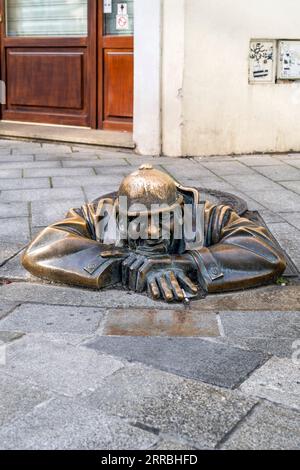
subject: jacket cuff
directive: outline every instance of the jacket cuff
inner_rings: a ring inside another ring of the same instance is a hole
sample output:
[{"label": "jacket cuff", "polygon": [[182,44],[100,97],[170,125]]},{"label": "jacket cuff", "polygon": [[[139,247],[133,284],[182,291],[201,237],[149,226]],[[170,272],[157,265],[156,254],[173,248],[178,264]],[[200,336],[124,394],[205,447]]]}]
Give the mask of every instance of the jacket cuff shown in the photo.
[{"label": "jacket cuff", "polygon": [[193,257],[196,263],[198,270],[199,281],[202,287],[208,290],[209,286],[215,281],[225,276],[221,269],[216,260],[208,248],[202,248],[198,251],[191,251],[190,253]]}]

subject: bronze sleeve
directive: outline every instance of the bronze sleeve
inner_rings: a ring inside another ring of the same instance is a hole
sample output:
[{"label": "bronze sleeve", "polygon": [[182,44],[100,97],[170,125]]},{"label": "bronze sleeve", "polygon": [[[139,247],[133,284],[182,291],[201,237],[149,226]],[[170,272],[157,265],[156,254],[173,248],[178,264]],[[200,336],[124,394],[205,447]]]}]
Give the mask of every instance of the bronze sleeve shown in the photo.
[{"label": "bronze sleeve", "polygon": [[108,286],[109,278],[108,274],[111,270],[115,270],[117,265],[121,261],[101,258],[102,244],[92,239],[92,236],[90,224],[83,215],[83,211],[77,209],[73,209],[69,211],[66,219],[48,227],[41,232],[29,246],[24,255],[22,261],[24,267],[34,275],[45,279],[85,287],[96,288]]},{"label": "bronze sleeve", "polygon": [[[234,290],[257,286],[274,280],[284,272],[286,264],[283,254],[275,247],[265,228],[259,226],[245,218],[241,218],[233,210],[224,210],[224,206],[219,206],[211,213],[214,219],[211,228],[211,245],[192,252],[198,267],[199,282],[209,293]],[[217,241],[214,245],[213,240]]]}]

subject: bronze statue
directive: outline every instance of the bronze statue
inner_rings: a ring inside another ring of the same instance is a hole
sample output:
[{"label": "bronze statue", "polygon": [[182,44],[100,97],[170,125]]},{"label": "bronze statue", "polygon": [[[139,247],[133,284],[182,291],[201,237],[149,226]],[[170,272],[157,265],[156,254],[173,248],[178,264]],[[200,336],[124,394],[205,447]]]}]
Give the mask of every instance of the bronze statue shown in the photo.
[{"label": "bronze statue", "polygon": [[70,209],[65,220],[54,224],[43,230],[29,246],[23,257],[23,266],[34,275],[48,280],[76,286],[99,289],[120,284],[129,289],[141,293],[146,291],[155,299],[161,298],[167,301],[186,301],[190,298],[203,296],[209,293],[229,291],[258,286],[275,280],[284,272],[286,265],[283,255],[278,251],[265,228],[237,215],[229,206],[215,205],[209,202],[202,203],[198,189],[180,186],[170,175],[145,165],[124,179],[116,196],[101,198],[78,209]]}]

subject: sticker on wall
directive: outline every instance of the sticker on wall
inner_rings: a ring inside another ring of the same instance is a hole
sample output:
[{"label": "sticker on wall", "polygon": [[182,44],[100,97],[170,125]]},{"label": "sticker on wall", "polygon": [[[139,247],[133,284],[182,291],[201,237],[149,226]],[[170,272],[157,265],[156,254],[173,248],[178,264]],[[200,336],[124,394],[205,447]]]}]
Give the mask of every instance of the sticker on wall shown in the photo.
[{"label": "sticker on wall", "polygon": [[278,73],[278,79],[296,80],[300,80],[300,41],[279,41],[279,50]]},{"label": "sticker on wall", "polygon": [[117,8],[118,13],[117,14],[121,16],[126,16],[128,15],[127,4],[128,3],[118,3]]},{"label": "sticker on wall", "polygon": [[275,83],[275,67],[276,45],[276,40],[251,40],[250,44],[249,63],[249,83]]},{"label": "sticker on wall", "polygon": [[128,14],[127,3],[118,3],[117,6],[116,26],[117,31],[118,30],[128,30],[129,28],[129,18]]},{"label": "sticker on wall", "polygon": [[112,12],[112,0],[104,0],[103,5],[103,12],[106,14],[111,14]]}]

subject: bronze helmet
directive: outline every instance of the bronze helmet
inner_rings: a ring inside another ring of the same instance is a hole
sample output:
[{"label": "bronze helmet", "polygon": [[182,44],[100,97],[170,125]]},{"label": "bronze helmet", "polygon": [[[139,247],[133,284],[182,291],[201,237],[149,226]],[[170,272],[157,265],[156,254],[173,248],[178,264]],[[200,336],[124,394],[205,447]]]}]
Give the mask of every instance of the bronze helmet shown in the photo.
[{"label": "bronze helmet", "polygon": [[[141,209],[146,206],[148,214],[160,213],[165,212],[170,212],[180,205],[184,198],[178,193],[176,181],[167,174],[161,171],[154,169],[152,165],[142,165],[139,169],[123,179],[119,189],[119,196],[127,198],[127,215],[132,216],[141,215],[146,212]],[[161,207],[153,210],[152,205],[160,205]]]}]

